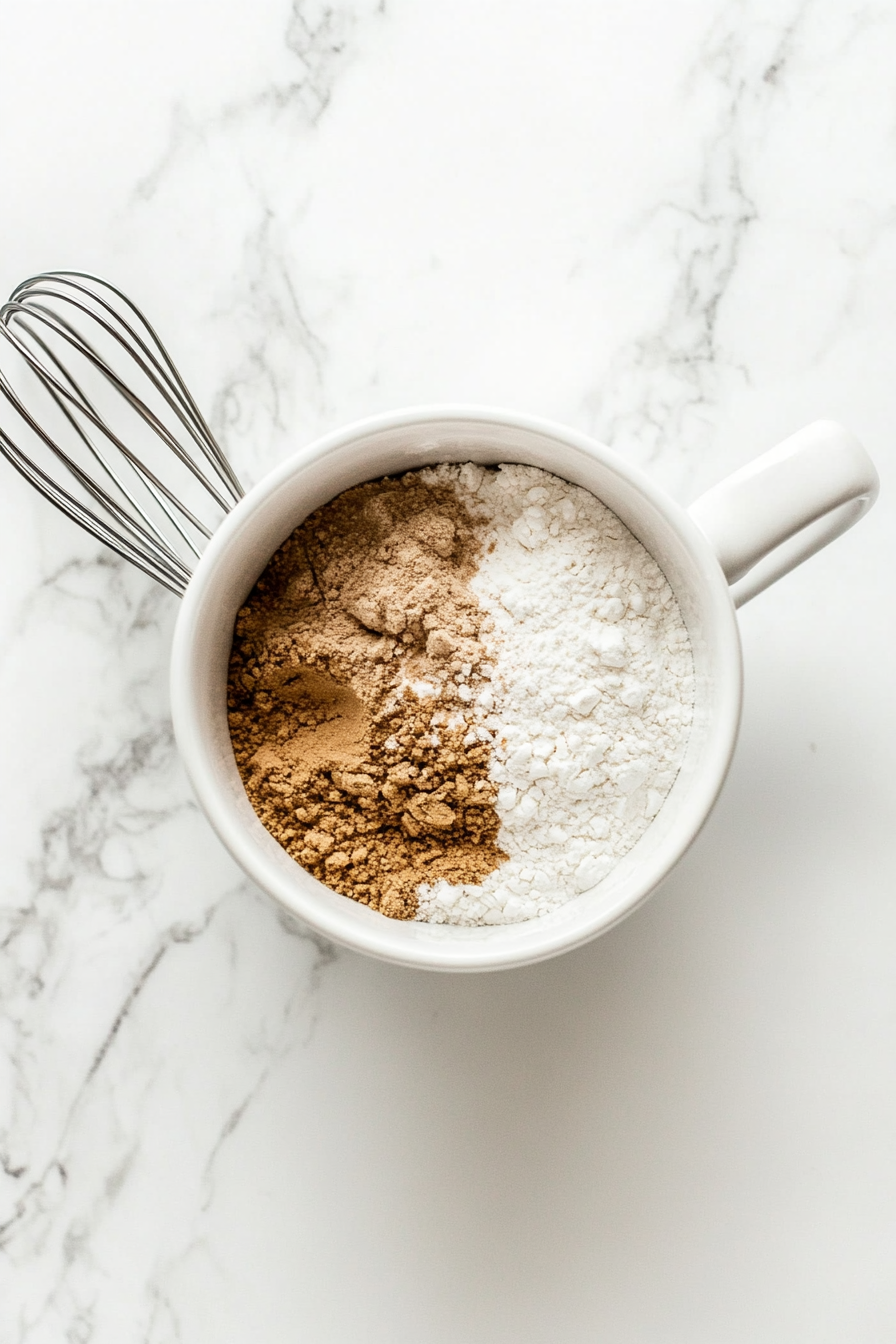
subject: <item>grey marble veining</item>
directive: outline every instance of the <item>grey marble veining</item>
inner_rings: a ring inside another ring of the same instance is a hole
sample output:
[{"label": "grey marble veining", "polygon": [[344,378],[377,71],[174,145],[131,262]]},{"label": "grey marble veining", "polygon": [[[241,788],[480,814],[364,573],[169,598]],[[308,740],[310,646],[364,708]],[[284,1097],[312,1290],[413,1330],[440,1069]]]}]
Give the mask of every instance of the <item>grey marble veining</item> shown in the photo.
[{"label": "grey marble veining", "polygon": [[651,903],[599,943],[540,968],[468,979],[402,972],[323,945],[281,916],[231,863],[198,810],[179,764],[167,707],[167,666],[177,602],[59,519],[7,469],[0,494],[0,726],[4,766],[0,841],[0,1344],[209,1344],[376,1341],[668,1344],[879,1342],[894,1338],[896,1034],[892,560],[893,369],[896,365],[896,178],[894,168],[896,10],[886,4],[753,0],[546,6],[248,0],[114,8],[95,0],[49,0],[6,15],[0,129],[4,187],[0,288],[48,266],[75,265],[109,276],[146,307],[247,485],[316,434],[377,410],[439,399],[503,404],[578,425],[631,456],[684,501],[806,421],[830,414],[862,435],[883,476],[882,501],[857,531],[743,611],[748,693],[742,742],[723,798],[699,842]]}]

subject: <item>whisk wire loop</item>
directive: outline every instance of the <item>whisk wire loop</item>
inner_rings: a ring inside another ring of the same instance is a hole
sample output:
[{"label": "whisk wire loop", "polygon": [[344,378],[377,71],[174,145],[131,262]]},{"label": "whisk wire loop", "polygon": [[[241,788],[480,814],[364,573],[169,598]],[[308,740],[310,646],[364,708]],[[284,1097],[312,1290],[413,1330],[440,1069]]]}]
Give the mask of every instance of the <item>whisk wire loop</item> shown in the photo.
[{"label": "whisk wire loop", "polygon": [[185,590],[194,560],[224,514],[242,497],[242,487],[162,342],[139,308],[111,283],[81,271],[42,272],[18,285],[0,311],[0,402],[15,414],[15,433],[0,421],[0,451],[35,488],[88,532],[176,594]]},{"label": "whisk wire loop", "polygon": [[[166,564],[160,555],[154,555],[142,546],[131,543],[128,538],[116,532],[24,454],[0,426],[0,449],[11,463],[30,483],[52,503],[105,545],[142,570],[178,596],[183,595],[190,576],[190,570],[178,559]],[[110,512],[119,519],[120,525],[131,530],[127,521],[121,520],[117,509],[114,505]],[[91,483],[85,487],[93,493],[96,487]],[[80,479],[80,473],[75,471],[76,478]]]},{"label": "whisk wire loop", "polygon": [[[218,493],[210,481],[203,478],[201,470],[164,425],[104,360],[99,356],[94,347],[67,322],[40,305],[8,304],[0,310],[0,322],[4,321],[7,310],[15,319],[22,311],[36,317],[69,342],[74,349],[92,362],[138,413],[142,415],[171,450],[206,488],[220,506],[225,510],[232,506]],[[178,418],[191,433],[202,450],[207,455],[205,447],[184,418],[159,381],[135,352],[128,350],[134,361],[152,383],[168,401]],[[89,316],[93,317],[104,329],[124,346],[123,340],[113,328],[82,305],[76,304]],[[19,343],[19,349],[35,370],[46,374],[46,370],[39,370],[38,364],[28,350]]]},{"label": "whisk wire loop", "polygon": [[[62,414],[101,468],[131,504],[145,524],[154,534],[158,543],[174,557],[175,553],[168,545],[163,533],[140,503],[136,495],[130,491],[122,478],[114,469],[69,408],[65,402],[49,384],[47,389]],[[39,335],[22,322],[34,343],[44,354],[87,407],[93,409],[86,394],[69,372]],[[168,508],[161,493],[157,491],[151,480],[146,479],[146,485],[197,557],[200,553]],[[60,447],[56,449],[69,468],[73,470],[70,460]],[[121,513],[121,523],[127,527],[127,516]],[[95,493],[91,481],[85,480],[86,487]],[[103,492],[103,501],[110,497]]]},{"label": "whisk wire loop", "polygon": [[[45,272],[20,283],[13,292],[9,301],[16,301],[21,294],[34,292],[40,282],[56,281],[92,299],[123,327],[153,363],[162,377],[176,390],[207,446],[213,466],[228,479],[236,499],[242,498],[244,491],[229,462],[220,449],[207,423],[167,350],[151,323],[133,301],[109,281],[82,271]],[[118,310],[102,296],[101,290],[108,290],[127,309],[142,326],[161,357],[161,361],[157,360],[149,344],[145,343]],[[79,279],[89,281],[93,288],[78,283]]]}]

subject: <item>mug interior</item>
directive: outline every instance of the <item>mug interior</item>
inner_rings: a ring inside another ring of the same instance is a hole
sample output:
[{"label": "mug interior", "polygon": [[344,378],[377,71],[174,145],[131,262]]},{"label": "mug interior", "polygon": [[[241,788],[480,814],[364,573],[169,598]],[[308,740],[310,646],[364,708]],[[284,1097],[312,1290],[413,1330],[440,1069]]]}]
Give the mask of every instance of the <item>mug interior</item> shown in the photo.
[{"label": "mug interior", "polygon": [[[741,703],[740,646],[732,601],[718,562],[691,518],[642,474],[610,450],[571,430],[510,413],[472,408],[432,408],[377,417],[328,436],[283,463],[251,490],[223,522],[206,549],[184,596],[174,639],[171,680],[173,725],[191,782],[216,833],[247,873],[286,908],[325,937],[377,957],[423,969],[480,970],[528,964],[580,945],[611,927],[645,899],[679,859],[699,831],[721,788],[735,744]],[[228,660],[236,614],[275,550],[310,513],[352,485],[428,465],[452,461],[515,462],[540,467],[591,491],[619,517],[656,560],[672,587],[688,629],[695,665],[694,720],[680,772],[659,813],[633,848],[598,885],[548,915],[514,925],[468,928],[393,920],[328,889],[288,855],[258,820],[245,792],[232,752],[226,710]]]}]

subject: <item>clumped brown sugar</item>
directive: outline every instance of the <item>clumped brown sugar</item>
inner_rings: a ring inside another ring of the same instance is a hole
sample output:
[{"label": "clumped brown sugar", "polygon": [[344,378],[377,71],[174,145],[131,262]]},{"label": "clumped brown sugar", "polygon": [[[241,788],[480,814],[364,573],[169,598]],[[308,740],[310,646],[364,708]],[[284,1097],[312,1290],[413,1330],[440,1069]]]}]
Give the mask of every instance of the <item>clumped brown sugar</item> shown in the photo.
[{"label": "clumped brown sugar", "polygon": [[478,883],[507,858],[496,842],[495,786],[488,780],[490,744],[477,735],[468,709],[490,674],[482,639],[490,621],[468,586],[482,552],[478,525],[451,489],[424,483],[416,472],[355,487],[311,515],[276,552],[237,617],[229,674],[230,731],[237,764],[251,803],[264,825],[297,861],[333,889],[396,918],[414,918],[421,882]]}]

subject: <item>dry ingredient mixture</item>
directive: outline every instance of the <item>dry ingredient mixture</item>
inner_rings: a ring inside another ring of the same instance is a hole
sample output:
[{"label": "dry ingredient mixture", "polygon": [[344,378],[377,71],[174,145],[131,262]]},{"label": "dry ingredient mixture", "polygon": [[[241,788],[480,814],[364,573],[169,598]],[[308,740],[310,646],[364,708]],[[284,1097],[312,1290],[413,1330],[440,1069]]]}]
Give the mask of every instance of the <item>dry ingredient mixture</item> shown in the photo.
[{"label": "dry ingredient mixture", "polygon": [[481,531],[450,484],[428,484],[416,473],[354,487],[310,516],[276,552],[237,618],[229,678],[230,729],[236,758],[249,798],[261,820],[292,856],[333,889],[399,919],[416,916],[420,883],[476,884],[507,858],[498,845],[497,788],[488,777],[493,734],[473,721],[468,705],[487,683],[492,669],[484,663],[483,624],[492,625],[469,586],[482,553]]},{"label": "dry ingredient mixture", "polygon": [[355,487],[311,515],[276,552],[237,618],[229,681],[230,725],[236,760],[250,800],[263,823],[291,855],[329,886],[392,917],[468,925],[518,922],[549,911],[597,884],[640,837],[672,786],[686,745],[693,705],[693,667],[686,630],[670,587],[653,559],[612,513],[589,493],[536,468],[511,464],[489,470],[470,464],[441,466]]}]

